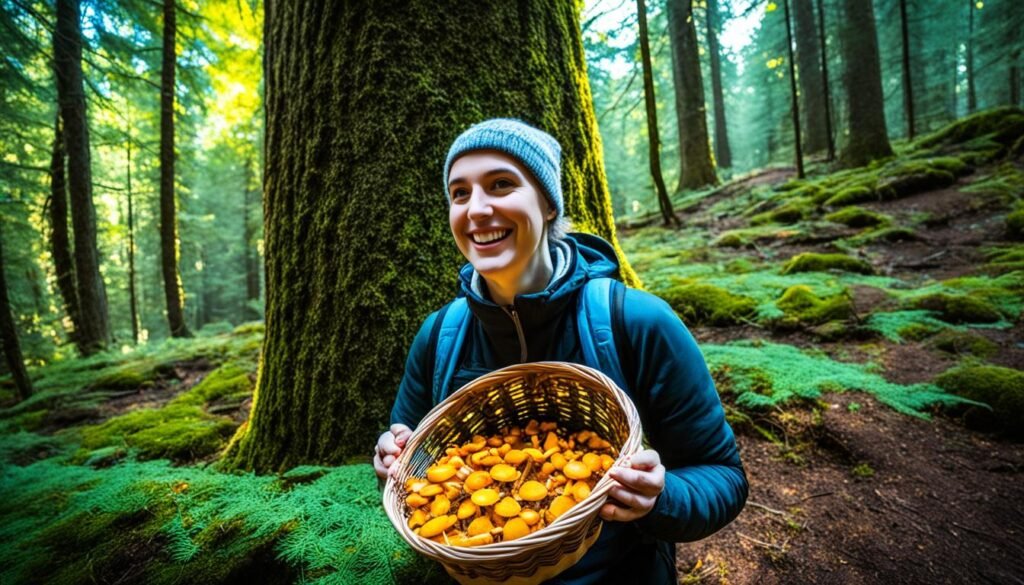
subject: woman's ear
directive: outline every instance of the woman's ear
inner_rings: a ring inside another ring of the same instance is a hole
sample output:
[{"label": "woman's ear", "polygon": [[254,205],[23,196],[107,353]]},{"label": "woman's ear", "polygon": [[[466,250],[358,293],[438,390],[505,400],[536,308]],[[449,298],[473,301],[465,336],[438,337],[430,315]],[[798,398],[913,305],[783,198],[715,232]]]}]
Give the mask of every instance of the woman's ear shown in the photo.
[{"label": "woman's ear", "polygon": [[546,220],[550,221],[555,219],[557,215],[557,211],[556,209],[552,209],[549,204],[548,208],[548,212],[546,216]]}]

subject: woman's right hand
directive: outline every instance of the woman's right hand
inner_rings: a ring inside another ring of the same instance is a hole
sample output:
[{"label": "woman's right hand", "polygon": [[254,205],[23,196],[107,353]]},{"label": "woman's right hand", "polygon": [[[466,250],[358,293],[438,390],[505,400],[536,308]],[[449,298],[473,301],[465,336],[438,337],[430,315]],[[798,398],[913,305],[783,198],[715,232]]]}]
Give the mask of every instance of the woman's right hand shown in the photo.
[{"label": "woman's right hand", "polygon": [[412,433],[411,429],[404,424],[392,424],[389,431],[384,432],[379,438],[375,450],[373,462],[376,474],[382,481],[387,479],[389,474],[393,475],[397,472],[397,468],[394,464]]}]

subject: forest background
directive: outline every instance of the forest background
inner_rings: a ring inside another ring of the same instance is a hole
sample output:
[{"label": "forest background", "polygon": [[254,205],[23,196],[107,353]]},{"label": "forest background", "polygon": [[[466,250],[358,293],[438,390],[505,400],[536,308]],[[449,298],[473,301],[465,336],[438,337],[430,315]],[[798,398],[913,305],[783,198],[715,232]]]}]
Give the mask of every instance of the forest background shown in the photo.
[{"label": "forest background", "polygon": [[[448,233],[440,172],[446,145],[469,124],[494,115],[520,117],[553,133],[564,144],[566,207],[576,227],[614,242],[628,281],[667,299],[701,343],[743,447],[755,505],[721,535],[677,552],[680,574],[693,582],[835,581],[898,575],[912,583],[950,574],[1002,582],[1021,574],[1023,516],[1005,503],[1019,499],[1024,382],[1021,314],[1024,287],[1021,60],[1023,14],[1010,0],[781,0],[620,1],[496,3],[467,12],[461,3],[263,5],[253,1],[0,1],[0,334],[6,359],[0,365],[3,489],[4,581],[233,581],[267,573],[282,581],[389,582],[445,576],[405,547],[381,513],[366,455],[387,417],[410,341],[422,319],[452,296],[460,259]],[[943,506],[973,513],[973,525],[935,511]],[[901,518],[891,526],[863,522],[872,512]],[[954,551],[993,550],[986,564]],[[921,485],[945,486],[942,497],[921,491]]]}]

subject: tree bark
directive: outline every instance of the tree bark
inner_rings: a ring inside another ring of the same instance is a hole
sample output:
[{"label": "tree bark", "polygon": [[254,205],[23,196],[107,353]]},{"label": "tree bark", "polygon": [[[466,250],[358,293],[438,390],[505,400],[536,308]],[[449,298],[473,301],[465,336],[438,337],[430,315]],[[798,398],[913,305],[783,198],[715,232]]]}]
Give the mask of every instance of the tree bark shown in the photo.
[{"label": "tree bark", "polygon": [[[246,301],[255,302],[259,300],[260,294],[259,264],[258,251],[255,244],[255,231],[250,213],[253,203],[254,195],[258,197],[258,192],[251,187],[254,180],[253,159],[248,157],[245,164],[245,184],[243,196],[243,246],[246,270]],[[244,311],[246,319],[257,319],[263,316],[247,306]]]},{"label": "tree bark", "polygon": [[974,15],[975,9],[974,5],[976,0],[967,0],[969,16],[968,21],[968,30],[966,42],[966,67],[967,89],[967,107],[968,113],[973,113],[977,110],[977,105],[974,64]]},{"label": "tree bark", "polygon": [[164,19],[161,82],[160,196],[160,221],[161,263],[168,322],[172,337],[191,337],[184,318],[183,294],[178,265],[179,248],[176,226],[175,193],[174,99],[175,93],[176,44],[176,9],[174,0],[163,0],[163,15]]},{"label": "tree bark", "polygon": [[791,116],[794,135],[794,152],[797,175],[801,179],[805,177],[803,159],[800,119],[800,104],[797,89],[795,58],[793,48],[794,43],[789,8],[789,0],[783,0],[784,9],[783,14],[785,19],[786,29],[787,60],[788,64],[790,85],[790,96]]},{"label": "tree bark", "polygon": [[266,331],[252,415],[228,450],[226,465],[271,472],[303,463],[339,463],[365,457],[386,423],[412,338],[425,317],[453,298],[460,257],[452,243],[441,167],[450,142],[471,124],[495,116],[518,117],[552,133],[562,143],[563,184],[567,213],[580,227],[615,241],[611,210],[575,4],[548,0],[525,0],[517,3],[420,0],[347,3],[313,0],[302,2],[271,2],[265,5],[265,129],[264,207]]},{"label": "tree bark", "polygon": [[51,233],[50,244],[54,263],[56,284],[72,324],[68,337],[71,342],[78,343],[78,333],[81,329],[78,305],[78,293],[76,289],[74,263],[68,226],[68,207],[65,169],[66,159],[64,148],[64,140],[59,110],[55,117],[55,136],[50,169],[51,182],[50,213]]},{"label": "tree bark", "polygon": [[899,0],[899,7],[901,23],[902,57],[902,75],[904,112],[907,129],[907,137],[912,140],[915,136],[915,123],[914,108],[913,89],[910,65],[910,48],[907,13],[906,6],[906,0]]},{"label": "tree bark", "polygon": [[67,158],[67,179],[74,236],[74,260],[80,322],[77,337],[82,355],[89,355],[106,347],[110,340],[107,296],[99,268],[99,254],[96,241],[96,216],[92,198],[91,161],[81,61],[82,55],[82,44],[79,0],[57,0],[57,20],[54,33],[54,53],[58,100],[64,127],[64,139]]},{"label": "tree bark", "polygon": [[136,275],[135,264],[134,212],[131,174],[132,166],[132,143],[130,113],[130,109],[128,113],[129,124],[126,138],[127,160],[126,170],[127,174],[127,209],[128,231],[128,251],[129,268],[128,273],[130,314],[133,344],[139,344],[139,321],[137,309]]},{"label": "tree bark", "polygon": [[[660,142],[657,119],[657,114],[647,29],[646,8],[644,0],[637,0],[639,31],[643,77],[649,152],[649,167],[656,189],[656,193],[659,206],[665,225],[673,225],[679,223],[674,214],[664,181],[660,163]],[[680,142],[684,137],[680,132]]]},{"label": "tree bark", "polygon": [[820,73],[822,65],[821,60],[822,52],[819,41],[812,0],[793,0],[792,27],[795,31],[796,51],[796,61],[801,100],[803,136],[805,140],[804,150],[809,153],[825,151],[828,147],[828,127],[825,110],[826,99]]},{"label": "tree bark", "polygon": [[886,132],[878,46],[872,0],[843,0],[845,15],[841,25],[843,40],[844,83],[847,96],[848,120],[848,132],[847,141],[840,156],[840,163],[845,167],[862,166],[875,159],[892,155],[892,151]]},{"label": "tree bark", "polygon": [[717,166],[721,168],[732,168],[732,157],[727,128],[721,69],[721,50],[717,39],[718,7],[717,0],[708,0],[706,9],[707,15],[707,34],[710,56],[710,68],[712,79],[712,88],[715,125],[714,132],[714,152]]},{"label": "tree bark", "polygon": [[11,305],[9,300],[3,253],[2,220],[0,220],[0,340],[7,364],[12,376],[18,396],[22,400],[27,399],[32,393],[32,385],[24,364]]},{"label": "tree bark", "polygon": [[[692,2],[687,0],[667,0],[666,4],[672,57],[680,157],[680,178],[676,191],[699,188],[717,183],[714,161],[711,152],[706,120],[706,109],[696,33],[692,11]],[[646,28],[646,23],[641,20],[641,26]],[[644,62],[649,64],[649,55]],[[647,41],[641,37],[641,44]],[[653,87],[651,97],[653,103]]]}]

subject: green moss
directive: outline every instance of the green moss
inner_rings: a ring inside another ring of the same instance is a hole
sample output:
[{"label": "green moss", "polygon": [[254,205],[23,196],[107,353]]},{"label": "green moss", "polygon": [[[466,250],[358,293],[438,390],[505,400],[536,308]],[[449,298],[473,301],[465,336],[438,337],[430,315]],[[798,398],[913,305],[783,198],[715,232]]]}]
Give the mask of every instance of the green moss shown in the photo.
[{"label": "green moss", "polygon": [[990,357],[999,352],[999,346],[985,337],[965,331],[946,330],[933,337],[930,341],[930,345],[938,350],[957,355],[970,354],[982,358]]},{"label": "green moss", "polygon": [[968,408],[965,413],[965,419],[970,425],[989,430],[997,430],[1006,432],[1017,437],[1024,437],[1024,427],[1021,423],[1024,418],[1024,371],[995,366],[969,365],[955,368],[944,373],[937,377],[935,383],[948,391],[968,399],[989,405],[991,410],[978,407]]},{"label": "green moss", "polygon": [[262,321],[251,321],[253,322],[244,323],[238,326],[234,330],[234,334],[245,335],[256,333],[263,334],[265,330],[265,323]]},{"label": "green moss", "polygon": [[911,307],[935,312],[942,319],[951,323],[994,323],[1001,320],[1002,316],[996,307],[977,294],[956,295],[943,293],[936,293],[915,298],[911,302]]},{"label": "green moss", "polygon": [[751,218],[751,225],[762,225],[770,223],[774,223],[786,225],[798,222],[806,217],[809,213],[809,208],[805,203],[797,202],[790,202],[770,211],[758,214]]},{"label": "green moss", "polygon": [[915,141],[915,147],[924,148],[955,144],[962,144],[986,137],[1009,148],[1024,132],[1024,110],[1015,106],[1004,106],[976,113],[960,119],[929,135],[922,137]]},{"label": "green moss", "polygon": [[850,299],[845,293],[823,298],[815,295],[809,287],[802,285],[796,285],[787,289],[775,303],[776,307],[783,312],[783,317],[772,320],[771,325],[776,328],[787,329],[805,325],[818,325],[831,321],[847,319],[853,314],[853,307]]},{"label": "green moss", "polygon": [[175,403],[201,406],[222,398],[243,398],[252,394],[253,386],[250,376],[256,369],[256,365],[250,362],[231,362],[216,369],[205,377],[188,392],[176,398]]},{"label": "green moss", "polygon": [[873,190],[864,186],[854,186],[838,190],[835,195],[824,201],[824,205],[828,207],[840,207],[860,203],[872,201],[877,201],[879,198]]},{"label": "green moss", "polygon": [[845,240],[848,244],[857,247],[881,241],[886,242],[916,241],[921,239],[911,228],[891,226],[893,227],[881,227],[860,233]]},{"label": "green moss", "polygon": [[1006,218],[1006,234],[1009,239],[1021,241],[1024,240],[1024,206],[1008,214]]},{"label": "green moss", "polygon": [[809,252],[800,254],[789,259],[783,266],[781,271],[782,275],[805,272],[823,272],[835,270],[869,275],[875,273],[870,264],[862,260],[841,254],[822,254]]},{"label": "green moss", "polygon": [[861,463],[851,468],[851,473],[855,478],[862,479],[869,479],[875,475],[875,471],[868,463]]},{"label": "green moss", "polygon": [[741,248],[747,246],[750,242],[740,233],[736,231],[726,231],[721,234],[711,241],[711,245],[717,247]]},{"label": "green moss", "polygon": [[824,217],[825,220],[857,228],[878,226],[889,223],[890,218],[886,215],[854,206],[850,206],[829,214]]},{"label": "green moss", "polygon": [[752,317],[757,305],[755,299],[733,294],[724,289],[709,284],[685,284],[673,287],[661,293],[662,297],[677,311],[688,324],[702,324],[722,326],[740,323]]},{"label": "green moss", "polygon": [[912,323],[898,329],[898,338],[914,341],[920,341],[934,335],[943,329],[932,324],[926,323]]},{"label": "green moss", "polygon": [[953,173],[915,161],[894,167],[883,172],[876,187],[876,193],[882,200],[891,200],[906,197],[913,194],[945,187],[954,183],[956,179]]},{"label": "green moss", "polygon": [[88,426],[81,429],[81,450],[77,458],[82,461],[90,456],[92,450],[113,446],[123,446],[137,450],[141,459],[166,458],[176,461],[190,461],[214,454],[226,444],[237,425],[229,418],[207,414],[200,406],[180,404],[171,404],[159,409],[141,409],[115,417],[101,424]]}]

